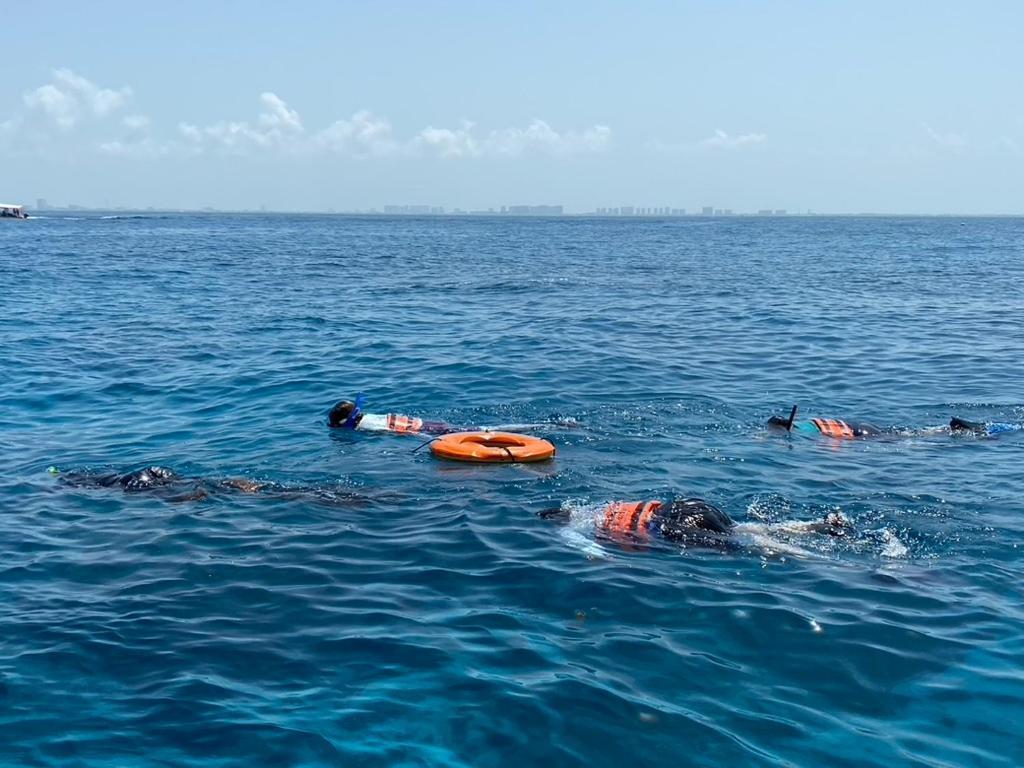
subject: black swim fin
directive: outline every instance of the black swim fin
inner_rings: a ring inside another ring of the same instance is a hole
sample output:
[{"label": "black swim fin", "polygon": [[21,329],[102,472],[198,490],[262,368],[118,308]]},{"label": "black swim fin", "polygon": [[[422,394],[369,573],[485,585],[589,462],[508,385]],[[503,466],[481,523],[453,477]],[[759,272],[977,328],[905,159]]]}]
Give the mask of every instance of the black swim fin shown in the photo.
[{"label": "black swim fin", "polygon": [[949,426],[951,431],[968,431],[983,434],[987,432],[987,426],[982,422],[974,422],[956,417],[952,417],[950,421]]},{"label": "black swim fin", "polygon": [[555,507],[542,510],[537,513],[540,518],[564,523],[569,521],[571,517],[571,511],[560,507]]}]

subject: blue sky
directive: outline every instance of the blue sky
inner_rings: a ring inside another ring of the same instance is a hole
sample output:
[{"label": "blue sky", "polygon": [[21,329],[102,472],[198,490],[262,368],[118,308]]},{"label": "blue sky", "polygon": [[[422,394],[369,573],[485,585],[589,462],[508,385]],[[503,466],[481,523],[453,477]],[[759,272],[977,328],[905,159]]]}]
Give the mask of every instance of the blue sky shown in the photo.
[{"label": "blue sky", "polygon": [[424,204],[477,208],[526,203],[564,204],[574,212],[621,205],[839,212],[1024,213],[1024,44],[1024,3],[800,2],[547,3],[413,2],[199,3],[185,0],[171,4],[113,2],[25,4],[6,12],[0,35],[5,76],[0,81],[0,199],[30,202],[41,196],[57,204],[249,207],[322,210]]}]

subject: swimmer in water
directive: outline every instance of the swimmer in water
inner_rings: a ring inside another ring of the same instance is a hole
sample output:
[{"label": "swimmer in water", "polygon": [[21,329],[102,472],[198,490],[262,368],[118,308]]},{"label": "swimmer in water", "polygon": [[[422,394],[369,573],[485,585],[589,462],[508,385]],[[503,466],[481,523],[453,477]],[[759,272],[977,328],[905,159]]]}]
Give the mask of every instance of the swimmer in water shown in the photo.
[{"label": "swimmer in water", "polygon": [[331,428],[349,429],[372,432],[389,432],[399,434],[417,434],[438,435],[463,431],[473,431],[473,428],[464,428],[456,427],[440,421],[426,421],[420,418],[391,413],[385,414],[376,414],[366,413],[362,411],[363,397],[358,395],[355,401],[345,400],[340,401],[331,408],[328,415],[328,422]]},{"label": "swimmer in water", "polygon": [[332,407],[328,414],[328,423],[331,428],[356,430],[370,432],[384,432],[398,434],[441,435],[458,432],[505,431],[524,430],[555,426],[564,427],[573,427],[577,424],[573,419],[559,418],[547,424],[511,424],[491,426],[455,426],[442,421],[430,421],[415,417],[395,413],[381,414],[364,413],[363,408],[364,400],[362,395],[357,395],[355,401],[341,400]]},{"label": "swimmer in water", "polygon": [[794,405],[788,418],[779,416],[771,416],[767,423],[770,428],[781,429],[802,434],[821,435],[834,438],[847,439],[882,435],[886,431],[867,422],[849,422],[837,419],[814,418],[803,420],[796,420],[797,406]]},{"label": "swimmer in water", "polygon": [[1024,425],[1001,422],[973,422],[955,417],[950,420],[948,427],[940,426],[911,429],[896,427],[882,428],[866,422],[849,422],[838,419],[815,418],[803,420],[795,419],[798,407],[794,404],[789,417],[775,416],[770,417],[767,423],[770,428],[781,429],[802,434],[819,435],[839,439],[852,439],[887,435],[901,437],[972,433],[981,436],[994,436],[1024,429]]},{"label": "swimmer in water", "polygon": [[166,467],[155,465],[124,473],[112,471],[79,470],[63,471],[51,466],[48,470],[61,484],[77,488],[120,488],[126,493],[150,492],[172,502],[202,500],[219,493],[259,494],[281,499],[305,500],[328,505],[350,505],[366,499],[338,486],[311,487],[307,486],[289,486],[267,481],[260,481],[244,478],[215,478],[185,477]]},{"label": "swimmer in water", "polygon": [[635,542],[660,540],[669,542],[722,548],[749,543],[766,546],[772,543],[769,537],[774,533],[790,535],[819,534],[840,537],[853,533],[852,523],[840,512],[831,512],[820,521],[793,521],[769,524],[757,523],[736,523],[723,511],[700,498],[680,497],[667,502],[657,501],[614,501],[599,510],[574,509],[567,505],[538,512],[540,517],[576,527],[581,523],[593,526],[596,532],[607,537]]}]

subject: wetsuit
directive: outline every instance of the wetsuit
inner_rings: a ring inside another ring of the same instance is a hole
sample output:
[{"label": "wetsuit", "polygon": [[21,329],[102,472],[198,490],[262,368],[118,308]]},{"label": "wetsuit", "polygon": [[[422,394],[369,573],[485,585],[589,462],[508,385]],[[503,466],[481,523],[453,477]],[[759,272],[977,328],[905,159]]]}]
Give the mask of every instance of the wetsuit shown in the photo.
[{"label": "wetsuit", "polygon": [[883,430],[871,424],[862,422],[849,422],[838,419],[813,418],[813,419],[793,421],[791,431],[807,434],[820,435],[840,439],[850,439],[871,436],[883,435]]},{"label": "wetsuit", "polygon": [[168,468],[159,466],[151,466],[126,473],[73,470],[64,472],[52,467],[48,470],[64,485],[85,488],[109,488],[120,487],[126,493],[153,492],[168,501],[198,501],[216,493],[229,492],[270,495],[280,499],[306,500],[329,505],[340,504],[349,504],[365,499],[345,488],[336,486],[294,486],[242,478],[209,478],[185,477]]},{"label": "wetsuit", "polygon": [[[733,534],[748,524],[738,525],[723,511],[702,499],[685,496],[666,503],[657,500],[643,501],[617,501],[609,503],[596,517],[595,526],[600,533],[619,540],[641,540],[662,539],[676,543],[685,543],[715,547],[727,547],[732,544]],[[807,533],[844,536],[853,530],[849,520],[839,512],[828,513],[821,521],[792,521],[782,524],[788,533]],[[539,515],[546,519],[569,523],[572,517],[572,511],[563,507],[542,510]]]},{"label": "wetsuit", "polygon": [[[718,540],[728,535],[736,523],[723,511],[700,498],[679,498],[667,503],[656,500],[646,501],[615,501],[607,505],[597,518],[596,525],[601,532],[609,536],[639,538],[661,538],[676,542],[710,538]],[[539,516],[549,519],[567,521],[572,513],[560,507],[541,511]]]}]

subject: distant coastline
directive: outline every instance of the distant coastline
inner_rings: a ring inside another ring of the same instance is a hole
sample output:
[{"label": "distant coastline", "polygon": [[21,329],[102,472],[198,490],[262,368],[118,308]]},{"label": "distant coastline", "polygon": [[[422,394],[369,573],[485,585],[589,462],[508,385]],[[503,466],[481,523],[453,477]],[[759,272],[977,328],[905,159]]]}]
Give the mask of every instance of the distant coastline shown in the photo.
[{"label": "distant coastline", "polygon": [[82,215],[142,216],[153,215],[270,215],[325,216],[395,218],[497,218],[520,219],[602,219],[635,221],[664,220],[711,220],[805,218],[965,218],[976,219],[999,218],[1015,219],[1024,217],[1024,213],[941,213],[821,212],[742,212],[736,211],[707,213],[695,212],[660,214],[616,214],[593,211],[546,213],[514,213],[497,210],[462,210],[458,209],[423,212],[398,212],[373,209],[306,209],[198,208],[163,208],[91,207],[83,206],[32,208],[25,206],[28,216],[43,217],[53,215],[73,216]]}]

